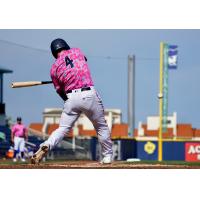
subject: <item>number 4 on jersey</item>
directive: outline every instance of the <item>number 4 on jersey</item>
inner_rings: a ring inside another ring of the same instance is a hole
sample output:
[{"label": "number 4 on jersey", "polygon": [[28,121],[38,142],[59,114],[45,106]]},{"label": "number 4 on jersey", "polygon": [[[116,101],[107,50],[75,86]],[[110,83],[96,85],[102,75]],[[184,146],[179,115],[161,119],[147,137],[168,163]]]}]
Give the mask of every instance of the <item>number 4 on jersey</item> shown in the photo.
[{"label": "number 4 on jersey", "polygon": [[73,62],[74,61],[68,58],[70,57],[66,56],[65,58],[66,66],[70,65],[71,69],[72,68],[74,67]]}]

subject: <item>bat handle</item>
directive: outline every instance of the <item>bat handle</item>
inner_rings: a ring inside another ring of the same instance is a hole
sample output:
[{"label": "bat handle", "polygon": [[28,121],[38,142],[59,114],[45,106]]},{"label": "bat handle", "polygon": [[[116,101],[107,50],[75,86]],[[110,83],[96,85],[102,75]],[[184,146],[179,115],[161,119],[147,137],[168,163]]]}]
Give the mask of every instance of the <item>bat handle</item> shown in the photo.
[{"label": "bat handle", "polygon": [[54,83],[52,81],[41,81],[42,84],[47,84]]}]

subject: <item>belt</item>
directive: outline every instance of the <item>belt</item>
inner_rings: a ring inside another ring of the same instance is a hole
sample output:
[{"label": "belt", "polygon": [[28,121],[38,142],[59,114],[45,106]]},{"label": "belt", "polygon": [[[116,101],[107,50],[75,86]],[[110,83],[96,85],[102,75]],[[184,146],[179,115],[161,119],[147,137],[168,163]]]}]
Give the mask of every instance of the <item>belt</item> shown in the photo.
[{"label": "belt", "polygon": [[24,138],[24,136],[16,136],[14,137]]},{"label": "belt", "polygon": [[[91,87],[83,87],[85,88],[81,88],[81,92],[84,91],[91,90]],[[72,93],[73,90],[69,90],[65,93],[69,94],[67,93]],[[76,89],[75,88],[75,90],[76,90]]]}]

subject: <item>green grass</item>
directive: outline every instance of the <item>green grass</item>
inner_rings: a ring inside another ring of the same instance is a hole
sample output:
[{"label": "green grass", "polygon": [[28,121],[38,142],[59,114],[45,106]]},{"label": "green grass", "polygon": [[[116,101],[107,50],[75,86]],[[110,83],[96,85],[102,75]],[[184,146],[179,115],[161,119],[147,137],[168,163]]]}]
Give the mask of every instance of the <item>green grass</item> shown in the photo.
[{"label": "green grass", "polygon": [[3,160],[1,158],[0,162],[0,165],[15,165],[28,164],[29,162],[28,161],[24,162],[19,162],[21,161],[15,162],[13,162],[13,161],[9,159]]}]

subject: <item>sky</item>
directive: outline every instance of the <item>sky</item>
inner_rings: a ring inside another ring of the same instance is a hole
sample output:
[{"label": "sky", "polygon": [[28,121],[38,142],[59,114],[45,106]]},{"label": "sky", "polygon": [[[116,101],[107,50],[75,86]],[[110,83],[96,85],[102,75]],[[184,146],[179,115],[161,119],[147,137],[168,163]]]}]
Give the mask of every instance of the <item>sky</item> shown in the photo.
[{"label": "sky", "polygon": [[146,124],[147,116],[158,115],[159,108],[157,95],[159,91],[159,50],[161,41],[172,44],[178,45],[178,70],[169,70],[169,93],[168,112],[170,116],[176,111],[178,123],[190,123],[195,128],[200,128],[199,114],[200,90],[199,78],[200,70],[199,52],[200,46],[200,30],[170,30],[166,29],[160,30],[140,29],[97,29],[93,30],[81,29],[64,29],[60,30],[36,29],[22,30],[12,29],[6,30],[1,28],[0,33],[0,67],[11,69],[13,73],[4,75],[4,101],[6,104],[6,112],[14,121],[17,116],[22,116],[24,123],[27,125],[34,122],[43,122],[42,115],[45,108],[63,108],[63,102],[56,93],[52,85],[46,85],[27,88],[12,89],[10,86],[11,82],[18,81],[41,80],[50,80],[49,72],[54,60],[51,54],[49,47],[52,40],[59,37],[65,39],[71,47],[80,47],[88,59],[88,63],[90,68],[95,86],[102,98],[105,108],[117,108],[122,110],[122,121],[127,124],[127,77],[128,55],[135,55],[136,59],[135,106],[135,126],[137,129],[139,120]]}]

